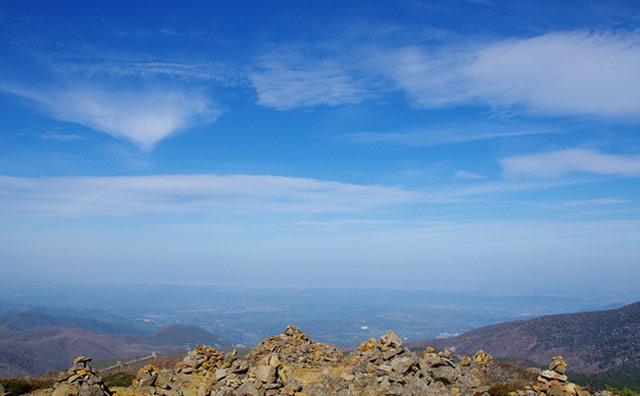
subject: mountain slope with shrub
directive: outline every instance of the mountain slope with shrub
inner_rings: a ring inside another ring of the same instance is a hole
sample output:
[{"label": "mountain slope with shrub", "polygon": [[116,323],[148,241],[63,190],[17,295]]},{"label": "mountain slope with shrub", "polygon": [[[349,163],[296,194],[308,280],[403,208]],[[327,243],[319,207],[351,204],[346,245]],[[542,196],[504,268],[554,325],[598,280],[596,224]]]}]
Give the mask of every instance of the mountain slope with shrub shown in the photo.
[{"label": "mountain slope with shrub", "polygon": [[41,327],[45,327],[66,326],[79,328],[93,332],[116,334],[140,334],[140,329],[126,324],[105,322],[90,318],[59,316],[53,316],[45,313],[37,312],[20,312],[1,316],[0,317],[0,331],[6,330],[13,331],[23,331]]},{"label": "mountain slope with shrub", "polygon": [[231,341],[214,335],[207,331],[196,326],[181,327],[177,326],[167,326],[149,335],[113,334],[98,333],[75,327],[63,326],[43,326],[20,331],[14,330],[0,329],[0,377],[8,377],[39,374],[48,371],[63,368],[76,356],[91,356],[97,360],[134,357],[156,352],[161,354],[185,351],[199,344],[216,345],[219,349],[234,346]]},{"label": "mountain slope with shrub", "polygon": [[585,373],[602,373],[610,371],[635,370],[640,366],[640,301],[617,309],[569,314],[550,315],[532,319],[503,323],[479,328],[451,338],[414,341],[408,344],[412,347],[432,346],[440,348],[454,348],[457,352],[465,354],[482,349],[498,358],[527,359],[543,365],[556,355],[562,355],[574,371]]}]

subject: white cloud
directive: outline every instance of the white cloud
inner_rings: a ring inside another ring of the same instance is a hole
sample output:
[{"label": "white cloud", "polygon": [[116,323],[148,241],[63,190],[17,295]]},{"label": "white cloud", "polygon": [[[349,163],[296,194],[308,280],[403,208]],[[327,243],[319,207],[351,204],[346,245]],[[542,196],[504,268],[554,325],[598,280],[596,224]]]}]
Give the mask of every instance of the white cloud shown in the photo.
[{"label": "white cloud", "polygon": [[589,114],[609,116],[625,116],[637,118],[640,107],[640,79],[637,74],[640,69],[640,31],[629,33],[592,33],[579,31],[551,33],[527,39],[509,40],[480,49],[475,54],[476,60],[461,68],[461,73],[470,80],[469,94],[483,99],[492,104],[503,105],[522,104],[532,111],[554,114]]},{"label": "white cloud", "polygon": [[424,201],[426,196],[397,187],[361,185],[311,179],[262,175],[159,175],[155,176],[111,177],[73,177],[27,178],[0,176],[0,211],[9,214],[21,213],[25,214],[63,216],[120,215],[182,213],[306,213],[357,212],[387,208],[391,205]]},{"label": "white cloud", "polygon": [[499,110],[515,107],[534,113],[553,115],[589,115],[637,119],[640,112],[640,79],[637,72],[640,68],[640,30],[628,32],[618,31],[592,33],[584,31],[554,32],[528,38],[519,38],[470,43],[460,42],[438,45],[399,45],[395,42],[355,48],[344,48],[329,55],[310,55],[301,51],[269,54],[261,59],[256,70],[249,75],[257,90],[259,104],[280,109],[361,102],[373,96],[373,92],[396,90],[404,91],[414,106],[425,108],[439,108],[472,103],[485,103]]},{"label": "white cloud", "polygon": [[300,53],[289,51],[284,51],[266,55],[260,58],[255,69],[250,72],[248,76],[257,91],[259,104],[280,110],[321,105],[335,106],[341,104],[352,104],[359,103],[372,95],[370,83],[357,76],[347,62],[340,58],[330,59],[322,57],[310,57]]},{"label": "white cloud", "polygon": [[398,88],[406,93],[409,98],[417,107],[430,108],[438,108],[469,101],[470,97],[469,87],[470,83],[461,71],[464,66],[474,60],[469,49],[442,48],[438,51],[419,46],[411,46],[392,50],[379,51],[372,56],[372,62],[376,65],[375,69],[382,73]]},{"label": "white cloud", "polygon": [[380,65],[417,106],[428,108],[448,106],[458,104],[481,102],[500,107],[521,106],[530,111],[548,114],[582,114],[636,118],[640,109],[640,80],[637,73],[640,68],[640,31],[621,33],[590,33],[581,31],[550,33],[531,38],[502,40],[492,43],[462,47],[441,48],[437,51],[423,47],[410,47],[399,49],[380,57]]},{"label": "white cloud", "polygon": [[147,149],[177,131],[201,122],[212,122],[220,115],[220,111],[203,94],[196,90],[159,88],[130,90],[101,88],[87,84],[73,84],[65,88],[39,90],[8,86],[0,86],[2,90],[27,99],[43,110],[59,120],[77,123],[109,134],[115,137],[128,139]]},{"label": "white cloud", "polygon": [[463,170],[457,170],[455,173],[455,178],[467,180],[478,180],[487,178],[487,176],[485,175],[480,174]]},{"label": "white cloud", "polygon": [[[374,143],[397,144],[415,146],[429,146],[464,143],[469,142],[543,134],[556,133],[556,131],[550,129],[546,129],[513,131],[495,131],[500,127],[483,128],[480,130],[476,127],[470,128],[464,125],[457,127],[450,127],[446,126],[438,130],[429,130],[414,132],[357,132],[344,134],[343,138],[349,141],[360,143]],[[486,129],[493,129],[488,133]]]},{"label": "white cloud", "polygon": [[570,149],[504,158],[500,162],[506,177],[526,176],[542,178],[549,177],[558,177],[570,172],[584,172],[605,175],[619,175],[631,177],[640,177],[640,156],[617,155],[601,153],[593,150],[583,149]]},{"label": "white cloud", "polygon": [[565,202],[565,206],[582,206],[603,205],[608,205],[625,204],[631,201],[614,198],[596,198],[598,199],[578,200],[574,200]]},{"label": "white cloud", "polygon": [[56,63],[55,70],[60,74],[79,73],[90,75],[109,75],[123,77],[150,77],[154,78],[163,77],[179,78],[191,80],[209,80],[228,85],[238,84],[244,77],[240,72],[232,70],[232,66],[215,63],[193,63],[157,60],[150,60],[131,58],[102,59],[97,58],[87,62],[84,57],[76,61]]},{"label": "white cloud", "polygon": [[77,134],[69,133],[62,133],[51,131],[40,134],[41,138],[46,140],[67,141],[73,141],[86,140],[86,137]]}]

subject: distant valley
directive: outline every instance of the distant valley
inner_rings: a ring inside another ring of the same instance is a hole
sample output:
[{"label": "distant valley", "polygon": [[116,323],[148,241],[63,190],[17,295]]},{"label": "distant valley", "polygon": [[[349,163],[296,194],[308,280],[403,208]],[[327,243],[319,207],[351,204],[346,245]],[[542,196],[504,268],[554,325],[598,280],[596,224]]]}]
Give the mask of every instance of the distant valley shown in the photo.
[{"label": "distant valley", "polygon": [[[98,288],[35,287],[26,291],[9,285],[0,297],[0,375],[31,374],[66,367],[77,355],[88,355],[97,360],[132,357],[156,352],[161,353],[181,352],[196,344],[210,345],[217,349],[238,346],[253,347],[264,338],[280,333],[288,324],[295,324],[316,340],[343,347],[354,346],[371,337],[377,338],[391,328],[410,346],[454,347],[461,353],[472,354],[477,349],[484,349],[498,357],[526,358],[545,365],[553,355],[563,354],[573,371],[601,372],[628,365],[636,359],[637,347],[626,347],[638,335],[637,304],[603,312],[602,307],[620,307],[623,301],[638,301],[637,292],[575,294],[567,298],[523,294],[507,295],[498,292],[362,290],[324,289],[264,289],[161,285],[103,285]],[[595,310],[600,311],[580,314],[548,315]]]},{"label": "distant valley", "polygon": [[[248,346],[255,345],[264,338],[278,333],[289,324],[294,323],[319,341],[339,346],[357,345],[363,338],[378,337],[391,328],[404,340],[414,340],[447,337],[488,325],[551,314],[597,310],[612,305],[617,307],[629,302],[640,300],[640,292],[596,293],[574,293],[570,296],[541,295],[495,291],[394,290],[380,289],[352,289],[262,288],[149,284],[124,284],[76,285],[70,286],[41,284],[25,290],[17,285],[8,284],[2,285],[0,280],[0,315],[22,312],[77,319],[65,325],[103,333],[149,334],[169,324],[189,325],[194,324],[212,333]],[[55,326],[61,323],[44,322],[40,325]]]}]

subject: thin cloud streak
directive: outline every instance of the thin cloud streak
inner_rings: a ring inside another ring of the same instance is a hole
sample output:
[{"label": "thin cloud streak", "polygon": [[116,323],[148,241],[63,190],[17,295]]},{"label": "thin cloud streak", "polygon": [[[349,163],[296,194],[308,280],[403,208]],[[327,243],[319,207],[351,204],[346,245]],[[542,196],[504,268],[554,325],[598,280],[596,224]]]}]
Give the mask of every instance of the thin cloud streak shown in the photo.
[{"label": "thin cloud streak", "polygon": [[237,86],[242,80],[246,85],[246,78],[242,73],[232,70],[232,66],[219,63],[197,63],[156,60],[149,60],[123,57],[114,59],[103,59],[97,58],[88,62],[83,57],[80,61],[66,62],[56,62],[54,68],[59,74],[80,73],[92,76],[108,76],[154,78],[170,77],[188,80],[211,81],[227,86]]},{"label": "thin cloud streak", "polygon": [[454,177],[458,179],[469,180],[477,180],[486,179],[487,177],[488,176],[484,175],[473,172],[462,170],[456,170],[454,176]]},{"label": "thin cloud streak", "polygon": [[565,206],[584,206],[605,205],[611,205],[626,204],[632,202],[628,200],[624,200],[616,198],[595,198],[597,199],[578,200],[574,200],[565,202]]},{"label": "thin cloud streak", "polygon": [[420,147],[463,143],[487,140],[527,136],[534,135],[558,133],[554,130],[530,130],[503,132],[480,132],[473,130],[466,131],[467,127],[461,127],[456,129],[448,127],[438,130],[402,133],[388,132],[356,132],[343,134],[342,138],[348,141],[359,143],[379,143],[405,145]]},{"label": "thin cloud streak", "polygon": [[593,173],[601,175],[616,175],[630,177],[640,177],[640,156],[606,154],[592,150],[576,148],[572,149],[532,154],[505,158],[500,160],[505,176],[509,178],[519,177],[550,178],[556,178],[568,173],[576,172]]},{"label": "thin cloud streak", "polygon": [[211,174],[96,177],[87,176],[31,178],[7,176],[0,176],[0,213],[4,215],[25,215],[39,217],[66,217],[195,214],[202,215],[216,214],[233,215],[278,214],[334,214],[390,213],[401,205],[462,204],[468,205],[479,201],[475,198],[491,196],[506,199],[507,195],[530,191],[558,188],[573,184],[588,183],[590,180],[512,181],[478,182],[484,176],[466,171],[464,179],[471,182],[466,185],[439,186],[435,191],[410,190],[400,186],[364,185],[304,178],[264,175],[217,175]]},{"label": "thin cloud streak", "polygon": [[160,175],[156,176],[28,178],[0,176],[0,210],[6,214],[18,213],[51,216],[81,216],[191,213],[207,214],[216,213],[309,213],[358,212],[369,210],[382,210],[394,205],[420,202],[428,199],[425,195],[396,187],[361,185],[311,179],[262,175]]}]

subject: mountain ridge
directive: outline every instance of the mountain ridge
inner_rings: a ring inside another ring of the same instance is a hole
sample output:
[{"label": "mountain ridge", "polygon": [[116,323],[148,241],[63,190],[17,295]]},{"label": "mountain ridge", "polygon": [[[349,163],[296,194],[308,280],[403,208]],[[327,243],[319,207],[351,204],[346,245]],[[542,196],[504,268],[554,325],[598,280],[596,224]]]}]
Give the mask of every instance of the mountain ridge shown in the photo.
[{"label": "mountain ridge", "polygon": [[640,346],[636,341],[640,336],[640,301],[616,309],[563,314],[546,315],[536,318],[508,322],[481,327],[450,338],[411,341],[406,344],[414,348],[429,346],[454,349],[459,353],[472,353],[473,350],[482,349],[498,358],[529,359],[538,364],[545,364],[553,356],[561,354],[575,371],[587,373],[600,373],[624,367],[640,367]]},{"label": "mountain ridge", "polygon": [[152,353],[165,354],[185,351],[198,344],[205,344],[215,345],[219,348],[233,347],[233,342],[213,334],[196,326],[183,326],[169,325],[147,335],[99,333],[76,327],[62,325],[60,326],[43,326],[31,328],[27,330],[9,330],[0,327],[0,377],[35,375],[48,371],[63,368],[77,356],[86,355],[91,356],[97,360],[135,357]]}]

